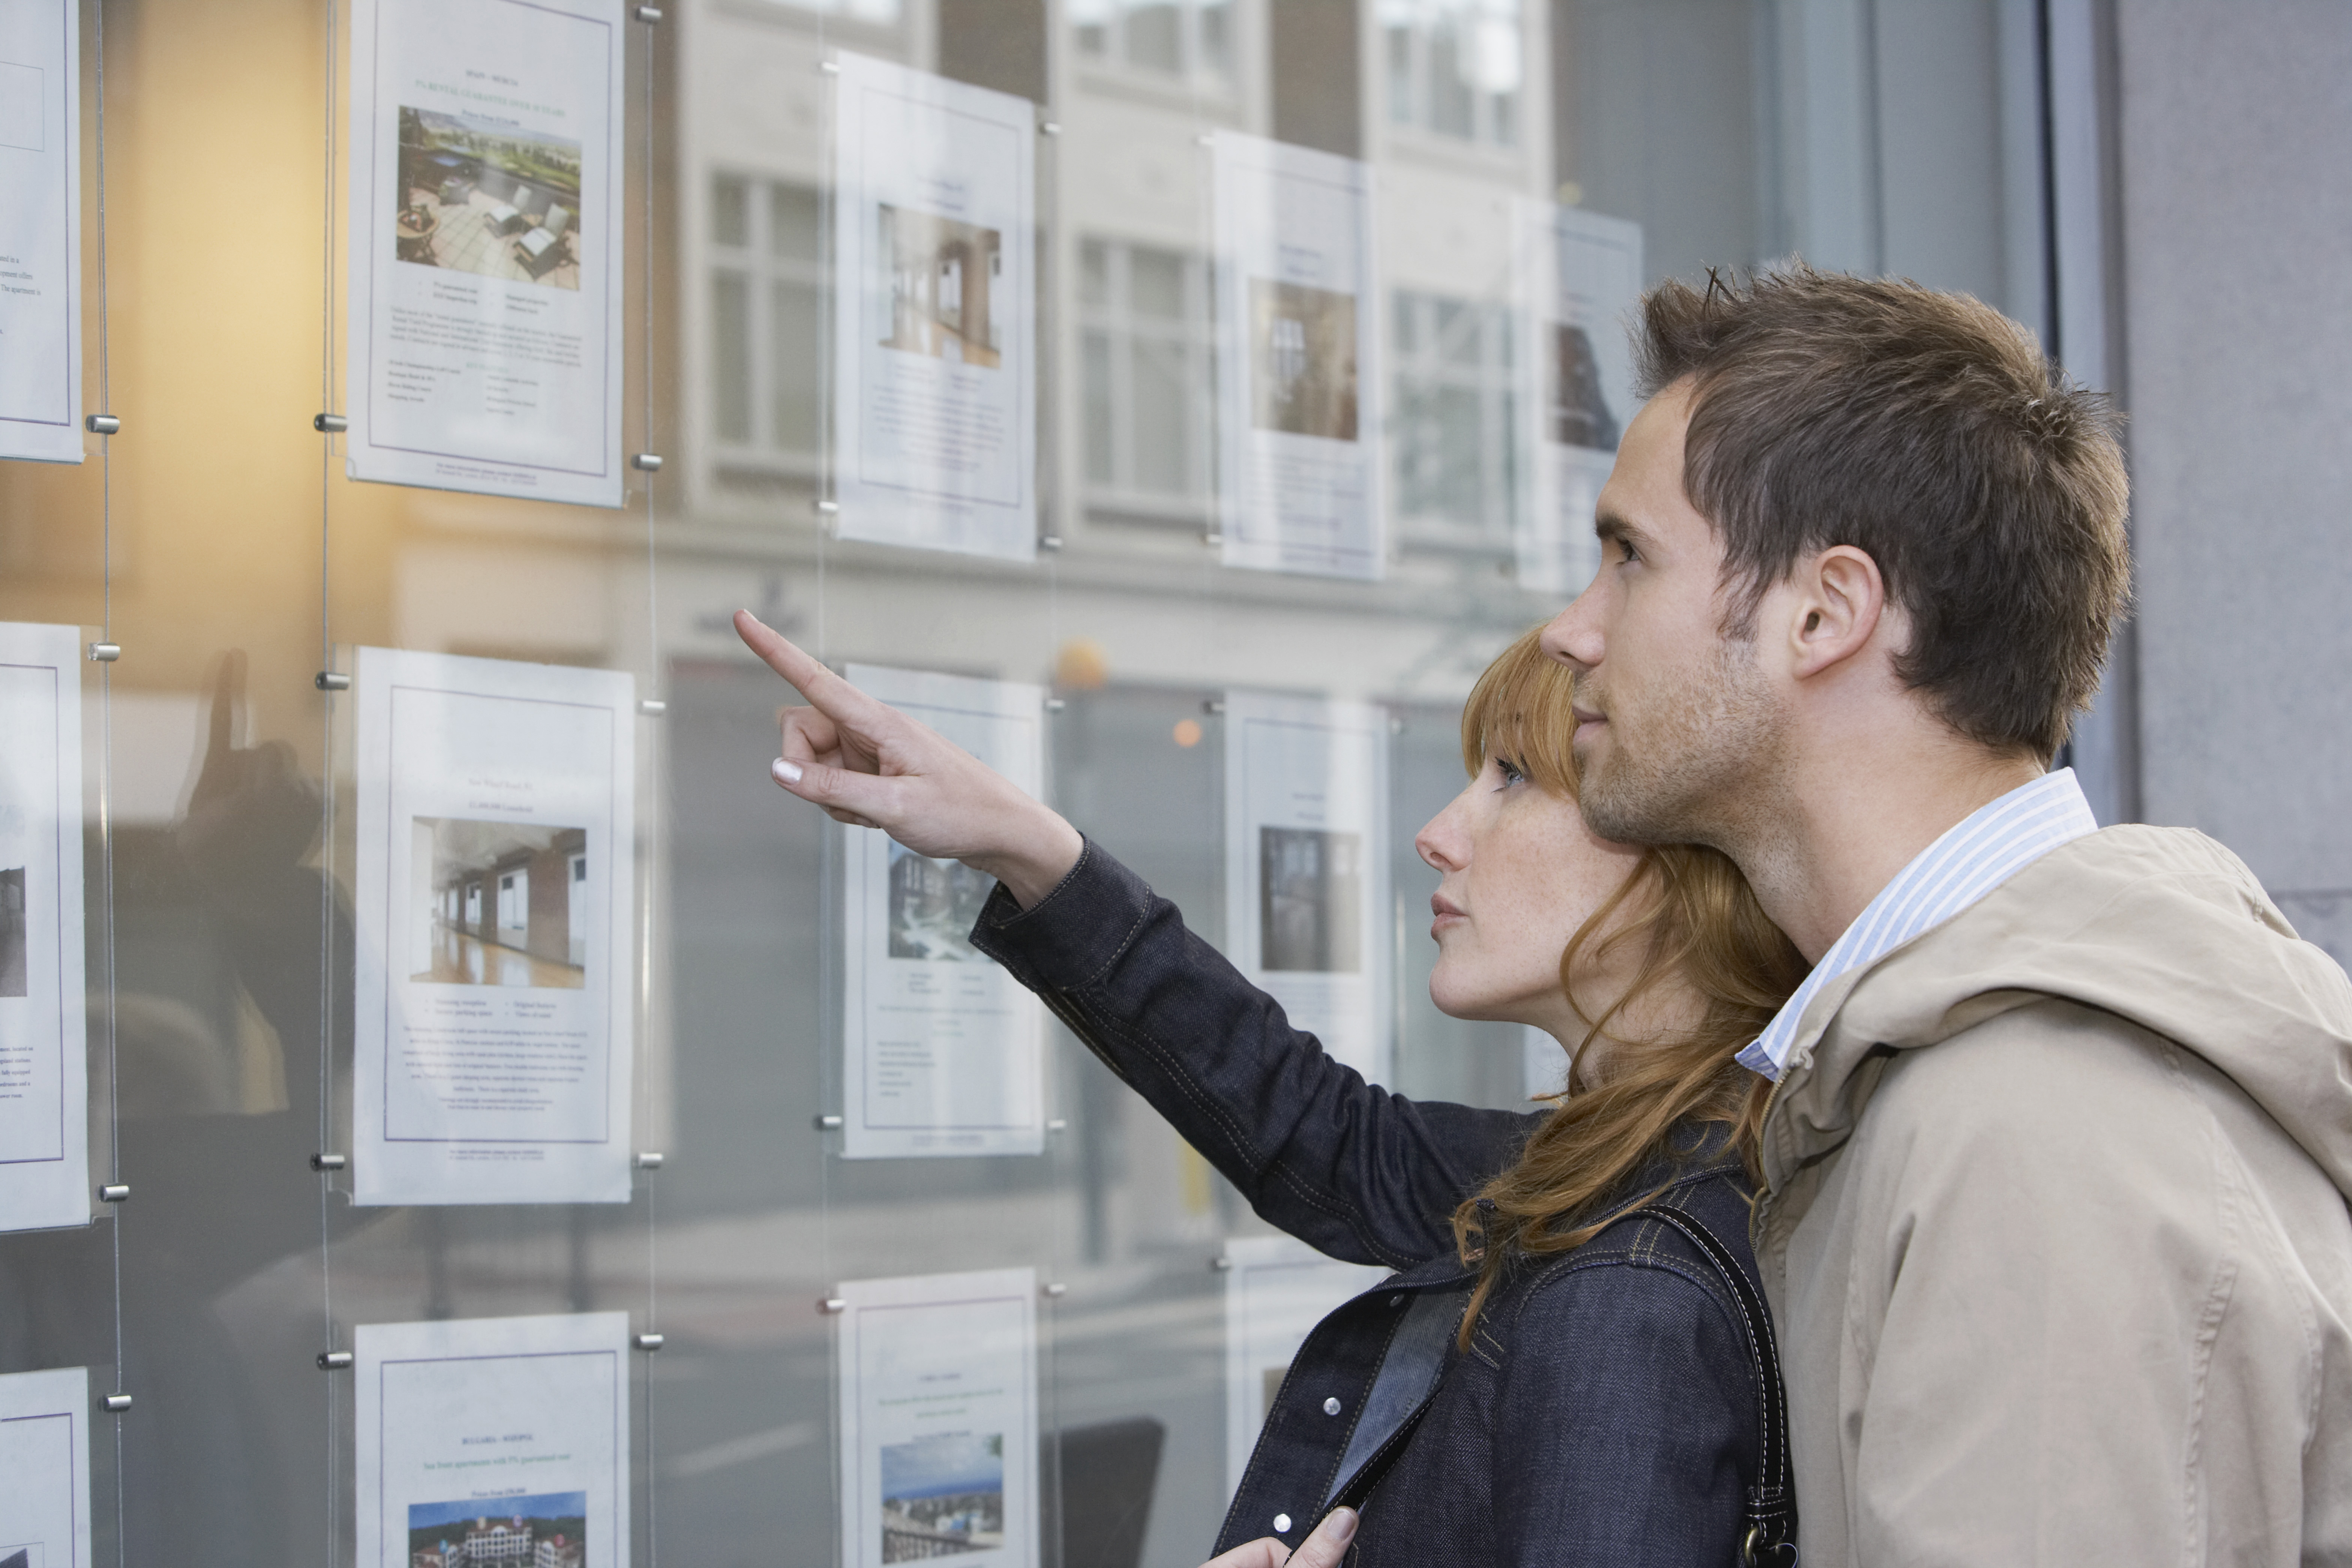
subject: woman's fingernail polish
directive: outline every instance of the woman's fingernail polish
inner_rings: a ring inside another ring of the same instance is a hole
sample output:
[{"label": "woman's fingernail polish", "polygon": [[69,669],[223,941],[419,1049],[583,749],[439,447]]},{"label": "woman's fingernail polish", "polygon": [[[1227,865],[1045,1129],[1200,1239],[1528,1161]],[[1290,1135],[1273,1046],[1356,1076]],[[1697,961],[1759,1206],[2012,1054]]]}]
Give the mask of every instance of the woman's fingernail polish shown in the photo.
[{"label": "woman's fingernail polish", "polygon": [[797,784],[803,776],[803,770],[799,765],[780,757],[772,763],[772,773],[778,782],[786,784]]}]

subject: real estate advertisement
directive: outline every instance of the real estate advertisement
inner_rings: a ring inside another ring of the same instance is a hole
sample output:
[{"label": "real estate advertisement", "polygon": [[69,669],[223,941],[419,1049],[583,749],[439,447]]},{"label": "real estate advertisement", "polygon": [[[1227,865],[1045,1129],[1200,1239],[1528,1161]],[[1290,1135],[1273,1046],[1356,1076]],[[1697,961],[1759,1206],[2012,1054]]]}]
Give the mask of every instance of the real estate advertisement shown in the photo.
[{"label": "real estate advertisement", "polygon": [[871,1568],[920,1558],[952,1557],[969,1568],[1034,1568],[1038,1562],[1035,1279],[1034,1269],[1017,1269],[846,1282],[838,1289],[837,1419],[842,1562],[845,1568]]},{"label": "real estate advertisement", "polygon": [[622,504],[623,6],[619,0],[352,0],[348,470],[354,479],[606,506]]},{"label": "real estate advertisement", "polygon": [[75,626],[0,624],[0,1231],[83,1225],[89,1219],[84,947],[80,635]]},{"label": "real estate advertisement", "polygon": [[1236,1491],[1268,1412],[1304,1340],[1324,1316],[1387,1277],[1387,1269],[1336,1261],[1293,1237],[1272,1236],[1229,1239],[1225,1246],[1224,1321],[1227,1496]]},{"label": "real estate advertisement", "polygon": [[1034,109],[1030,101],[849,53],[838,56],[835,232],[837,528],[842,537],[1026,561],[1036,552],[1034,216]]},{"label": "real estate advertisement", "polygon": [[[1040,1152],[1044,1140],[1043,1009],[1029,991],[969,942],[970,932],[994,879],[961,864],[917,855],[874,829],[845,828],[844,922],[845,1157],[860,1158]],[[1043,689],[1036,686],[851,664],[845,672],[852,684],[934,729],[1034,796],[1043,790]]]},{"label": "real estate advertisement", "polygon": [[1380,296],[1374,283],[1370,173],[1360,161],[1221,130],[1213,136],[1223,561],[1229,566],[1366,579],[1383,575],[1381,369],[1376,350]]},{"label": "real estate advertisement", "polygon": [[0,458],[79,463],[81,459],[79,9],[72,0],[0,0]]},{"label": "real estate advertisement", "polygon": [[1246,977],[1282,1005],[1292,1026],[1315,1034],[1328,1054],[1378,1083],[1388,1078],[1392,1052],[1391,929],[1387,849],[1389,723],[1381,709],[1370,705],[1234,690],[1226,697],[1226,955]]},{"label": "real estate advertisement", "polygon": [[357,1399],[355,1457],[357,1562],[371,1568],[467,1568],[490,1563],[525,1568],[626,1568],[630,1556],[626,1313],[605,1313],[363,1325],[354,1334]]},{"label": "real estate advertisement", "polygon": [[1516,292],[1520,319],[1534,325],[1534,352],[1519,356],[1520,454],[1528,503],[1517,510],[1514,526],[1517,579],[1523,587],[1561,597],[1580,594],[1599,569],[1599,544],[1594,533],[1595,502],[1612,468],[1618,441],[1637,404],[1629,328],[1643,286],[1643,234],[1638,224],[1578,209],[1524,200],[1517,204]]},{"label": "real estate advertisement", "polygon": [[88,1418],[91,1405],[87,1369],[78,1367],[0,1375],[0,1568],[91,1568]]},{"label": "real estate advertisement", "polygon": [[353,1196],[359,1204],[626,1202],[629,1194],[635,688],[627,673],[362,647],[352,687],[358,702],[354,1135]]}]

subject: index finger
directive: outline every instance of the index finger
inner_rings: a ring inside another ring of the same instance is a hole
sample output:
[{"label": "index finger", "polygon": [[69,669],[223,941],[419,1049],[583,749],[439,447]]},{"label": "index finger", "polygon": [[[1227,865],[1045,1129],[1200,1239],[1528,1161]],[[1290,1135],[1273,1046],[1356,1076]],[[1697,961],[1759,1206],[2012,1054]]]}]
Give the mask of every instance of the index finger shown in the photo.
[{"label": "index finger", "polygon": [[869,730],[895,716],[892,709],[862,692],[746,610],[739,610],[733,618],[737,631],[748,647],[799,691],[816,709],[837,722],[857,725]]}]

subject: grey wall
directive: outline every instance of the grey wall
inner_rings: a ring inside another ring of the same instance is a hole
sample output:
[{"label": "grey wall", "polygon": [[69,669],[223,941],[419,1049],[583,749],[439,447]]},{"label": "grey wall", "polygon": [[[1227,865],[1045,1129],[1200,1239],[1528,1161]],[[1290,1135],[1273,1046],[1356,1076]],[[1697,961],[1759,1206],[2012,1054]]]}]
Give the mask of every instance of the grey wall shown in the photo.
[{"label": "grey wall", "polygon": [[2116,13],[2125,307],[2139,588],[2140,810],[2147,821],[2200,827],[2245,857],[2304,931],[2344,959],[2352,949],[2352,824],[2346,812],[2352,741],[2352,307],[2347,307],[2343,271],[2352,238],[2352,10],[2338,0],[2122,0]]}]

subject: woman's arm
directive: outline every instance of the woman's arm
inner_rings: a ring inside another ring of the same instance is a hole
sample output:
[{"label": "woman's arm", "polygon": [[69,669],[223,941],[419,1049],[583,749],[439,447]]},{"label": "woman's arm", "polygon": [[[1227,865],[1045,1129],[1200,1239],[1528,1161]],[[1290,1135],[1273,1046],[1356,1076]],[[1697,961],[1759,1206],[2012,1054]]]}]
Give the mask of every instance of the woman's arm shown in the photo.
[{"label": "woman's arm", "polygon": [[977,944],[1037,994],[1119,1076],[1146,1097],[1268,1220],[1334,1257],[1403,1268],[1451,1249],[1451,1210],[1511,1158],[1538,1117],[1406,1100],[1368,1083],[1289,1025],[1279,1005],[1185,927],[1179,912],[1054,813],[944,738],[854,688],[746,613],[736,617],[743,640],[815,706],[784,710],[778,784],[847,824],[881,829],[919,854],[963,861],[1001,882],[974,934]]}]

